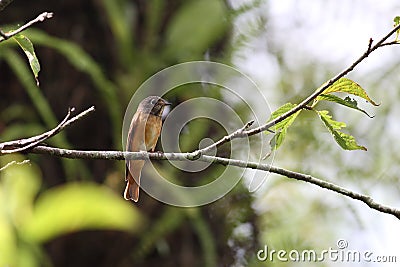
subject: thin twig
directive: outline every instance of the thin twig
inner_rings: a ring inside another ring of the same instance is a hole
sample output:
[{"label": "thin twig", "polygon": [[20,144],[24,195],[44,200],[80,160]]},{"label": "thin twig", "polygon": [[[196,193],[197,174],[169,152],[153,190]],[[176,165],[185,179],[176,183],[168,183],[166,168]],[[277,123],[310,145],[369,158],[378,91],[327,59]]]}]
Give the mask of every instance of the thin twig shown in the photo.
[{"label": "thin twig", "polygon": [[270,128],[276,124],[284,120],[292,115],[302,109],[309,109],[308,104],[309,103],[320,95],[328,88],[341,78],[345,76],[350,72],[360,63],[368,57],[371,53],[379,48],[384,46],[398,44],[398,42],[394,41],[385,43],[386,40],[397,31],[400,29],[400,25],[398,25],[386,35],[382,38],[372,47],[373,41],[372,37],[369,40],[367,50],[350,66],[326,82],[322,85],[313,93],[292,109],[265,124],[251,130],[247,130],[253,122],[249,125],[247,124],[243,127],[237,130],[231,134],[223,137],[221,139],[207,147],[202,149],[196,150],[191,153],[192,159],[197,159],[201,155],[234,139],[248,137],[259,133],[264,131],[268,131],[273,132]]},{"label": "thin twig", "polygon": [[70,119],[71,114],[74,110],[74,108],[69,108],[67,114],[63,120],[54,128],[46,132],[39,135],[28,138],[16,140],[0,143],[0,155],[21,152],[25,151],[41,143],[55,135],[61,131],[66,127],[85,116],[90,112],[94,111],[94,106],[93,106],[82,112]]},{"label": "thin twig", "polygon": [[350,66],[326,82],[313,93],[292,109],[287,112],[263,125],[253,129],[245,131],[243,134],[245,134],[248,136],[254,135],[267,130],[279,122],[280,122],[289,117],[298,111],[302,109],[309,103],[316,98],[321,94],[328,88],[341,78],[345,76],[349,73],[354,70],[354,68],[369,56],[373,52],[379,48],[388,45],[396,44],[399,42],[391,42],[385,43],[386,40],[397,31],[400,30],[400,25],[398,25],[382,38],[372,47],[372,39],[369,40],[368,47],[366,51]]},{"label": "thin twig", "polygon": [[[400,219],[400,210],[395,208],[383,205],[375,201],[369,196],[355,192],[330,182],[325,181],[314,177],[310,175],[296,172],[273,166],[272,165],[227,158],[205,155],[199,155],[197,160],[200,161],[209,163],[234,166],[242,168],[249,168],[274,173],[298,180],[310,183],[345,196],[362,202],[369,206],[372,209],[395,216],[396,218]],[[138,160],[144,160],[148,159],[159,160],[166,160],[179,161],[192,160],[192,153],[158,153],[136,152],[106,151],[89,151],[62,149],[44,146],[36,146],[29,151],[38,154],[45,154],[58,157],[62,157],[74,159],[92,159],[115,160],[123,160],[127,159]]]},{"label": "thin twig", "polygon": [[241,138],[250,136],[266,131],[272,132],[270,128],[276,124],[284,120],[297,112],[302,109],[309,109],[308,104],[309,103],[320,95],[328,88],[341,78],[345,76],[353,70],[360,63],[364,60],[374,51],[381,47],[390,45],[399,44],[399,41],[394,41],[385,43],[386,40],[398,30],[400,29],[400,25],[398,25],[373,46],[372,47],[373,41],[372,37],[369,40],[367,50],[350,66],[329,80],[319,87],[316,91],[306,98],[299,104],[290,110],[283,114],[270,121],[265,124],[253,129],[249,130],[241,128],[237,130],[231,134],[222,138],[215,143],[203,149],[194,151],[191,153],[195,157],[225,143],[237,138]]},{"label": "thin twig", "polygon": [[94,106],[91,106],[91,107],[81,112],[75,116],[68,120],[60,127],[59,131],[61,131],[65,128],[69,126],[73,123],[81,119],[86,116],[90,113],[96,110]]},{"label": "thin twig", "polygon": [[[117,160],[133,159],[178,160],[197,160],[216,164],[229,165],[245,168],[249,168],[276,173],[294,179],[304,181],[335,192],[353,199],[363,202],[372,209],[395,216],[396,218],[400,219],[400,210],[387,206],[378,203],[368,196],[354,192],[329,182],[314,177],[310,175],[295,172],[266,164],[219,157],[206,155],[199,150],[189,153],[158,153],[136,152],[106,151],[84,151],[63,149],[37,145],[37,140],[42,139],[33,137],[35,144],[33,146],[24,146],[24,151],[33,153],[44,154],[60,157],[86,159],[94,159]],[[246,130],[251,126],[252,122],[247,123],[245,126],[224,137],[212,145],[203,149],[204,152],[237,138],[253,135],[267,130],[275,124],[304,108],[314,99],[335,82],[349,73],[361,62],[366,58],[374,51],[380,47],[388,45],[393,42],[384,43],[393,33],[400,29],[400,24],[373,46],[373,42],[370,38],[366,52],[349,67],[328,81],[293,109],[266,124],[251,130]],[[94,109],[93,107],[69,120],[68,119],[69,115],[65,118],[63,123],[52,130],[50,135],[45,135],[46,139],[56,134],[64,128],[76,121]],[[0,144],[0,149],[4,149],[5,145],[10,142]],[[22,143],[27,141],[24,139]]]},{"label": "thin twig", "polygon": [[[67,113],[67,114],[63,120],[54,128],[46,132],[39,135],[28,138],[17,140],[6,142],[0,144],[0,154],[9,154],[14,153],[21,152],[35,146],[59,132],[59,130],[62,126],[67,121],[71,114],[71,111],[75,110],[74,109],[74,108],[70,108]],[[18,148],[13,148],[16,147]]]},{"label": "thin twig", "polygon": [[200,149],[192,153],[201,154],[205,154],[210,151],[230,141],[235,138],[240,137],[242,136],[244,131],[248,129],[254,122],[254,120],[252,120],[248,122],[241,128],[228,135],[225,136],[216,142],[202,149]]},{"label": "thin twig", "polygon": [[34,24],[39,22],[43,22],[46,19],[52,18],[53,17],[53,13],[51,12],[44,12],[38,16],[34,19],[23,25],[19,28],[13,31],[12,31],[5,33],[1,31],[0,35],[1,37],[0,42],[2,42],[8,39],[25,30]]},{"label": "thin twig", "polygon": [[381,47],[395,45],[399,45],[400,44],[400,40],[396,40],[398,41],[394,41],[383,43],[379,46]]},{"label": "thin twig", "polygon": [[0,172],[5,170],[13,165],[19,165],[30,164],[30,160],[23,160],[22,162],[12,161],[8,163],[4,166],[0,168]]}]

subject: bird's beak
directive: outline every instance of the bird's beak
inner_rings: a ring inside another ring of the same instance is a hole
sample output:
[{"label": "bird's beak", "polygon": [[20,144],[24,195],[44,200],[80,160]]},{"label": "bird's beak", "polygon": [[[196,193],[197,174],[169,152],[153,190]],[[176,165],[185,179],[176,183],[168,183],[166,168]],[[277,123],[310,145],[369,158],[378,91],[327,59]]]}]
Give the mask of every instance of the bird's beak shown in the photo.
[{"label": "bird's beak", "polygon": [[172,103],[165,101],[164,100],[164,105],[168,106],[172,105]]}]

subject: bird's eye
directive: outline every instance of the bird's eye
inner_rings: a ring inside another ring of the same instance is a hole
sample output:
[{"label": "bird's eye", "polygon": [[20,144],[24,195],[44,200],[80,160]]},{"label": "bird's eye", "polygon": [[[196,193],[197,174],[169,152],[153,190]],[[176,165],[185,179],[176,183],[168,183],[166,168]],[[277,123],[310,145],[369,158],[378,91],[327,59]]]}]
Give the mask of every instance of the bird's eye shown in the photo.
[{"label": "bird's eye", "polygon": [[153,99],[149,102],[153,105],[157,104],[156,103],[156,99]]}]

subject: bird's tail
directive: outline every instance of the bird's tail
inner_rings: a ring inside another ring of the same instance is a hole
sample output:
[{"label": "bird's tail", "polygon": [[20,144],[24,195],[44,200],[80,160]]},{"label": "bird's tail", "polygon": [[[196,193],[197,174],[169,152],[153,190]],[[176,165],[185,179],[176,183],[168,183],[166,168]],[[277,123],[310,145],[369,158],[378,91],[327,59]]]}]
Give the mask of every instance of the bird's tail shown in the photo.
[{"label": "bird's tail", "polygon": [[132,200],[135,202],[137,202],[139,198],[139,186],[140,182],[141,170],[144,164],[144,161],[136,161],[130,164],[129,163],[130,169],[127,164],[126,167],[126,176],[125,181],[126,179],[127,183],[124,193],[124,198],[127,200]]},{"label": "bird's tail", "polygon": [[127,200],[132,200],[135,202],[137,202],[139,198],[139,186],[135,181],[132,183],[129,181],[128,180],[124,193],[124,198]]}]

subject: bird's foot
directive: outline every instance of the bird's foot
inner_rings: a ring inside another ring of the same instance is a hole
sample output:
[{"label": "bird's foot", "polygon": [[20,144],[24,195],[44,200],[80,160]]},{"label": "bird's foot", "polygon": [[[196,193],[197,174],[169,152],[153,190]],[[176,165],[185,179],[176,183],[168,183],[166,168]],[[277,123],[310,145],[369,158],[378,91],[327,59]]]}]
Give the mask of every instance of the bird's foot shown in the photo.
[{"label": "bird's foot", "polygon": [[160,151],[155,151],[157,152],[153,152],[157,155],[158,158],[163,158],[164,156],[164,152]]}]

